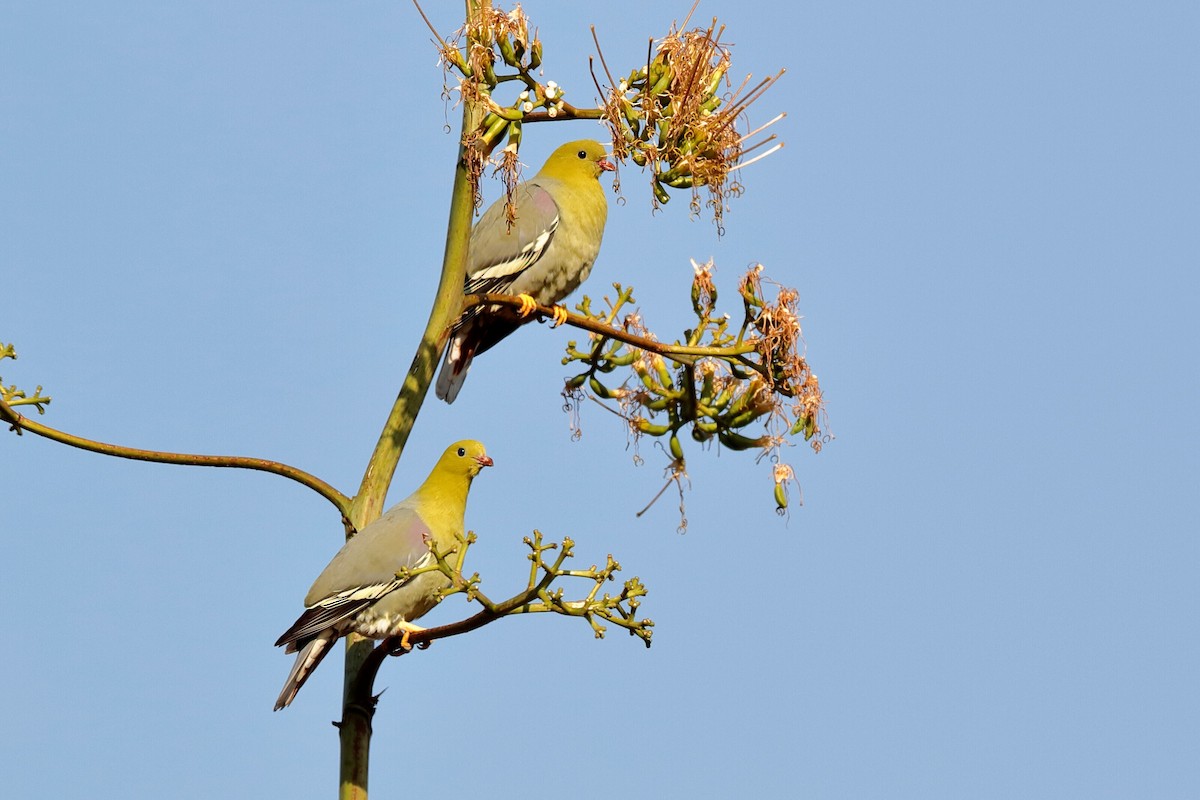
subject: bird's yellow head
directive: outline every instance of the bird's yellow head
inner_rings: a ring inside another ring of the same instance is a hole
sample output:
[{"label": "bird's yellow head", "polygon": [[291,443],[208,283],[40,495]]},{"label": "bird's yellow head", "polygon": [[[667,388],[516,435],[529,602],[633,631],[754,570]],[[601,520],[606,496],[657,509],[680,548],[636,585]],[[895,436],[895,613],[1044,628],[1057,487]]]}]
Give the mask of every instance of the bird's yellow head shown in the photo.
[{"label": "bird's yellow head", "polygon": [[603,171],[612,171],[616,168],[608,159],[604,146],[595,140],[578,140],[561,145],[548,158],[540,173],[564,180],[581,177],[598,178]]},{"label": "bird's yellow head", "polygon": [[448,476],[461,476],[470,479],[476,476],[484,467],[492,466],[494,462],[487,454],[483,444],[474,440],[461,440],[451,445],[445,450],[434,469],[435,474],[444,474]]}]

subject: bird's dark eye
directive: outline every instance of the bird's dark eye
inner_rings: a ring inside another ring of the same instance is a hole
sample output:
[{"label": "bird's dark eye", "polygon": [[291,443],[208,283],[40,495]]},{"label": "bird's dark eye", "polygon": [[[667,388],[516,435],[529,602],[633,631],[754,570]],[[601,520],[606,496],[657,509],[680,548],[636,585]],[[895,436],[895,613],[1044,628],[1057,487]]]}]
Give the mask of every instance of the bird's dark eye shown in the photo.
[{"label": "bird's dark eye", "polygon": [[585,150],[580,150],[577,154],[579,159],[586,159],[587,157],[587,151]]},{"label": "bird's dark eye", "polygon": [[462,457],[466,455],[466,449],[462,447],[459,447],[457,451],[457,456]]}]

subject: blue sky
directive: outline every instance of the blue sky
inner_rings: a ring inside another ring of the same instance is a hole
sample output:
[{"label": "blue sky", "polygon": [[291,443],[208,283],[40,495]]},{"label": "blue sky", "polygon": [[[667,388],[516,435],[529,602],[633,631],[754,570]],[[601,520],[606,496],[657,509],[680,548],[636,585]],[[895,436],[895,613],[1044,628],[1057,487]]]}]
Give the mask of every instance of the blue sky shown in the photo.
[{"label": "blue sky", "polygon": [[[1190,3],[703,3],[696,21],[720,16],[734,49],[733,75],[789,73],[753,110],[756,124],[783,110],[786,149],[748,171],[721,238],[680,199],[652,215],[644,177],[628,165],[588,293],[598,298],[613,280],[633,285],[645,319],[664,338],[687,324],[689,259],[715,258],[726,297],[749,262],[800,291],[809,357],[825,388],[835,440],[821,453],[790,451],[805,497],[786,520],[774,515],[768,466],[731,452],[692,452],[685,536],[670,495],[641,519],[634,516],[661,484],[658,453],[636,467],[623,430],[600,408],[585,409],[582,441],[572,443],[558,393],[566,331],[529,328],[477,362],[457,404],[425,406],[390,497],[403,498],[450,440],[481,437],[497,462],[474,486],[467,522],[481,537],[471,556],[493,597],[521,586],[527,532],[575,538],[581,566],[613,554],[651,589],[642,610],[658,623],[652,650],[622,634],[596,642],[584,623],[552,617],[506,620],[383,667],[371,786],[382,797],[475,791],[481,797],[723,797],[747,794],[821,798],[1194,797],[1200,794],[1198,387],[1189,365],[1200,258],[1200,10]],[[252,455],[294,463],[352,492],[409,362],[436,282],[455,146],[429,36],[409,3],[57,3],[6,3],[0,11],[0,341],[14,341],[22,358],[0,363],[4,383],[43,384],[55,399],[44,422],[93,438],[149,448]],[[275,476],[124,462],[8,434],[1,443],[0,577],[10,628],[0,665],[1,795],[106,798],[130,795],[312,797],[336,790],[339,667],[325,664],[287,712],[270,712],[291,660],[270,645],[298,614],[308,584],[340,544],[338,519],[320,498]],[[624,16],[534,0],[524,5],[546,40],[546,70],[578,105],[593,98],[586,60],[595,23],[610,63],[625,72],[688,6],[658,5]],[[590,123],[530,127],[523,160],[535,167],[559,141],[603,133]],[[426,619],[446,623],[471,611],[454,597]],[[433,22],[449,33],[456,13],[430,6]]]}]

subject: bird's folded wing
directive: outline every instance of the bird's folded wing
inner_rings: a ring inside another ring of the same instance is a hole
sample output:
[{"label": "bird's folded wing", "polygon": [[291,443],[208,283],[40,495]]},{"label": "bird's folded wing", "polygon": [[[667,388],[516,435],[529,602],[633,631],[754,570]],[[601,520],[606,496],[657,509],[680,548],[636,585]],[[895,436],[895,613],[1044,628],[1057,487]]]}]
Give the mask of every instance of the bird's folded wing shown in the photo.
[{"label": "bird's folded wing", "polygon": [[427,523],[406,501],[395,506],[348,541],[329,563],[314,583],[305,601],[308,608],[278,641],[276,645],[297,643],[347,619],[385,595],[400,588],[411,579],[397,577],[402,570],[416,570],[435,562],[430,546],[432,534]]},{"label": "bird's folded wing", "polygon": [[410,579],[395,578],[390,582],[361,586],[345,590],[322,600],[307,609],[297,620],[277,641],[276,646],[289,645],[314,636],[325,630],[351,617],[379,598],[400,587]]},{"label": "bird's folded wing", "polygon": [[542,257],[552,241],[560,223],[559,208],[552,195],[545,187],[532,183],[526,183],[516,188],[514,195],[517,211],[516,220],[510,228],[505,217],[503,202],[498,202],[489,208],[473,229],[470,245],[470,260],[465,288],[465,293],[505,293],[514,280]]}]

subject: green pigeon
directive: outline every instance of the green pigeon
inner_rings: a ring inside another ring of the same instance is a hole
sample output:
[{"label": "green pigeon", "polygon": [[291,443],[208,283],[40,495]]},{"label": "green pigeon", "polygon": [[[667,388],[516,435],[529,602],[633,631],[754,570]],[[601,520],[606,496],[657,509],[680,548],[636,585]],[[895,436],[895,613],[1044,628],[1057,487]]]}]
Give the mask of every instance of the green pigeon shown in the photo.
[{"label": "green pigeon", "polygon": [[473,478],[493,462],[479,441],[465,440],[449,445],[422,485],[406,499],[401,501],[349,539],[315,580],[305,599],[306,610],[275,644],[286,647],[286,653],[299,653],[275,705],[275,711],[287,706],[338,638],[352,632],[376,640],[423,630],[412,623],[439,603],[439,591],[451,585],[448,577],[436,570],[404,579],[396,575],[403,568],[414,570],[435,563],[432,547],[446,553],[463,533],[466,500]]}]

